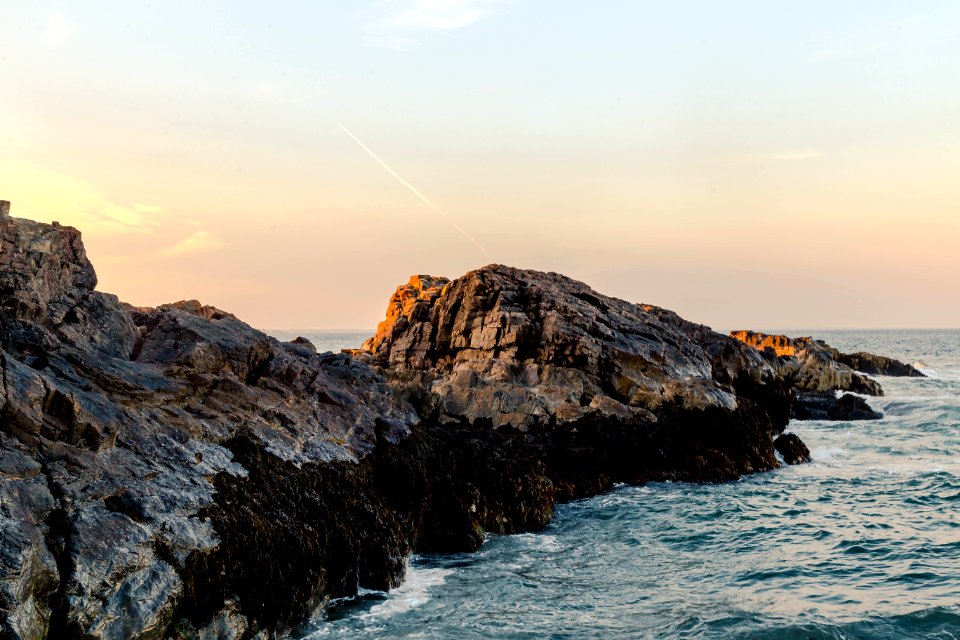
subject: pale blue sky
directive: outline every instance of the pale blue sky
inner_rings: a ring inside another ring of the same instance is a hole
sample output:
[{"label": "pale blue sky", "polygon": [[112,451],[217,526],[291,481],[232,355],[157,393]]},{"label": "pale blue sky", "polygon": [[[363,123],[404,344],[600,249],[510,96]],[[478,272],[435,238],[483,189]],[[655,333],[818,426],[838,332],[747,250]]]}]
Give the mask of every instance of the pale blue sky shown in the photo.
[{"label": "pale blue sky", "polygon": [[[105,288],[141,305],[197,296],[268,328],[373,327],[393,287],[416,271],[455,276],[489,261],[567,272],[604,292],[674,308],[692,319],[719,326],[956,326],[960,321],[960,187],[960,2],[582,2],[434,0],[379,2],[0,2],[0,83],[0,198],[13,199],[16,214],[81,226]],[[340,122],[489,250],[488,260],[446,220],[420,202],[336,126]]]}]

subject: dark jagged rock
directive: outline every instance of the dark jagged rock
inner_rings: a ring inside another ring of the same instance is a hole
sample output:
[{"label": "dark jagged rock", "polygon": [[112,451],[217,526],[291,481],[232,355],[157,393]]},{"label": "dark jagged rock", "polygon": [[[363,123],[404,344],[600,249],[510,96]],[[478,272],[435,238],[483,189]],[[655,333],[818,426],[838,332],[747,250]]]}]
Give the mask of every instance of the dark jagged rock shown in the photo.
[{"label": "dark jagged rock", "polygon": [[786,433],[781,435],[775,440],[774,445],[778,453],[780,453],[786,463],[793,465],[809,462],[811,458],[809,449],[796,434],[790,433]]},{"label": "dark jagged rock", "polygon": [[899,377],[925,377],[925,375],[913,366],[892,358],[863,352],[856,352],[851,354],[843,353],[835,350],[834,356],[837,361],[848,366],[856,371],[872,375]]},{"label": "dark jagged rock", "polygon": [[848,394],[840,395],[834,392],[843,391],[872,396],[882,396],[884,391],[878,382],[862,374],[919,377],[925,376],[912,366],[891,358],[862,352],[847,355],[821,341],[808,337],[792,338],[782,335],[771,335],[750,331],[733,331],[730,336],[766,354],[775,365],[781,375],[796,390],[793,417],[799,420],[856,420],[881,418],[882,414],[870,408],[865,400]]},{"label": "dark jagged rock", "polygon": [[839,395],[833,391],[824,391],[820,392],[798,392],[794,404],[793,417],[798,420],[828,420],[833,421],[874,420],[883,418],[883,414],[871,408],[864,398],[856,395],[847,393]]}]

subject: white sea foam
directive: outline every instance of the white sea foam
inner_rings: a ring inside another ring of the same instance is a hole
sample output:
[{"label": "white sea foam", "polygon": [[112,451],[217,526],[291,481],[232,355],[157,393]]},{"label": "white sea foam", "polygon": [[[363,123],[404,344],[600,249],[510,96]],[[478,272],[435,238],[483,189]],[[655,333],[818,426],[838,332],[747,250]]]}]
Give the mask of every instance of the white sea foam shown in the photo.
[{"label": "white sea foam", "polygon": [[[444,583],[446,578],[454,571],[440,568],[419,568],[408,563],[405,581],[397,588],[389,592],[385,592],[360,588],[357,595],[361,597],[378,596],[384,598],[381,602],[373,606],[367,612],[353,616],[354,621],[362,621],[364,637],[385,637],[387,626],[391,623],[385,621],[397,615],[411,611],[430,600],[432,590]],[[316,640],[332,636],[338,636],[341,630],[336,623],[322,623],[308,633],[302,640]]]},{"label": "white sea foam", "polygon": [[821,462],[833,460],[840,458],[849,458],[850,454],[846,449],[838,447],[828,447],[824,448],[818,448],[811,451],[811,459],[816,462]]},{"label": "white sea foam", "polygon": [[931,368],[927,363],[922,360],[918,360],[911,365],[917,369],[921,371],[925,376],[935,378],[939,377],[937,371]]},{"label": "white sea foam", "polygon": [[874,465],[867,468],[871,473],[880,476],[911,476],[935,473],[941,473],[945,472],[950,473],[943,465],[937,464],[930,465],[928,464],[915,465],[907,464],[892,464],[888,465]]},{"label": "white sea foam", "polygon": [[420,568],[413,566],[408,566],[405,582],[389,593],[384,601],[372,607],[366,615],[372,618],[386,618],[409,611],[424,604],[430,599],[432,589],[443,584],[453,570],[438,568]]},{"label": "white sea foam", "polygon": [[529,548],[550,551],[557,551],[561,549],[561,544],[555,535],[551,535],[542,533],[526,533],[522,534],[518,534],[516,538],[525,542]]}]

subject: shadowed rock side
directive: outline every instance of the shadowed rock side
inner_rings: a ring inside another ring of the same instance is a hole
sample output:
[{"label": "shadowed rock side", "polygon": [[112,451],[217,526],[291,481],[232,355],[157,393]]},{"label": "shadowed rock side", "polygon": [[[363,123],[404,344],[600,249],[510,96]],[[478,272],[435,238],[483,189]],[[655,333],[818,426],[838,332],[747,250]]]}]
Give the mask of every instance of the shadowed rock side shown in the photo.
[{"label": "shadowed rock side", "polygon": [[777,369],[779,373],[795,390],[795,399],[792,417],[799,420],[857,420],[882,418],[882,414],[872,409],[862,397],[839,392],[878,396],[884,395],[879,382],[861,374],[918,377],[925,375],[912,366],[891,358],[862,352],[845,354],[821,341],[806,337],[792,338],[782,335],[772,335],[751,331],[742,330],[731,332],[732,337],[764,353]]}]

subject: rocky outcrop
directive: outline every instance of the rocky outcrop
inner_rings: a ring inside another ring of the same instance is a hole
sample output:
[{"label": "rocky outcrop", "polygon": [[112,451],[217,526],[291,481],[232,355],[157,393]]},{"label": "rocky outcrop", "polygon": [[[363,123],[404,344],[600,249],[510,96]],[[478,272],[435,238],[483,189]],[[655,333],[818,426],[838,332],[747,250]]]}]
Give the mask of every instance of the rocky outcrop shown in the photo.
[{"label": "rocky outcrop", "polygon": [[0,421],[0,530],[0,627],[12,638],[256,637],[305,616],[325,598],[397,585],[411,550],[476,549],[486,531],[506,533],[540,528],[549,521],[555,501],[606,489],[614,482],[663,478],[721,480],[777,466],[772,442],[786,424],[789,396],[764,358],[741,344],[658,310],[607,298],[561,276],[491,267],[452,282],[420,276],[398,292],[379,334],[365,346],[376,368],[344,355],[318,354],[305,339],[280,344],[223,311],[190,300],[154,308],[132,308],[95,289],[96,277],[76,229],[0,216]]},{"label": "rocky outcrop", "polygon": [[[406,285],[401,285],[389,299],[385,320],[379,323],[375,335],[366,341],[356,353],[371,353],[380,351],[385,341],[399,339],[411,323],[423,327],[432,306],[449,282],[448,278],[425,275],[413,275]],[[405,339],[412,341],[420,339],[414,330]]]},{"label": "rocky outcrop", "polygon": [[864,399],[844,392],[873,396],[884,395],[879,382],[863,374],[922,377],[922,373],[912,366],[891,358],[862,352],[847,354],[829,346],[825,342],[807,337],[792,338],[782,335],[772,335],[751,331],[742,330],[731,332],[732,337],[766,354],[782,376],[796,390],[793,417],[799,420],[847,420],[880,419],[882,414],[870,408]]},{"label": "rocky outcrop", "polygon": [[850,354],[840,352],[834,349],[834,358],[840,363],[850,367],[856,371],[870,375],[898,377],[926,377],[923,373],[913,366],[892,358],[864,352],[857,352]]},{"label": "rocky outcrop", "polygon": [[811,460],[810,452],[808,448],[796,434],[790,433],[784,433],[775,440],[774,445],[776,450],[783,458],[786,463],[792,465],[808,462]]},{"label": "rocky outcrop", "polygon": [[[397,530],[384,532],[406,542],[377,549],[381,569],[357,570],[368,550],[348,544],[315,559],[310,546],[320,540],[357,539],[350,513],[365,514],[372,508],[361,493],[340,511],[345,521],[308,522],[298,509],[330,497],[304,493],[302,502],[277,502],[272,485],[256,483],[262,477],[294,479],[307,468],[325,469],[328,477],[344,477],[336,486],[344,493],[359,461],[368,459],[381,439],[406,437],[419,420],[409,406],[394,400],[384,379],[344,356],[318,355],[301,343],[281,344],[219,310],[190,301],[147,310],[127,309],[113,296],[95,291],[96,277],[75,229],[0,216],[0,502],[0,627],[7,638],[161,638],[175,625],[201,634],[203,629],[230,628],[248,634],[308,613],[310,605],[325,595],[349,592],[362,577],[380,585],[399,582],[410,536]],[[275,552],[242,565],[228,560],[249,553],[284,527],[319,536],[304,540],[284,538],[288,547],[267,547]],[[258,600],[252,583],[283,593],[299,587],[285,607]],[[272,510],[255,512],[255,504],[235,495],[245,487],[261,492]],[[290,566],[302,559],[302,581],[278,575],[276,567]]]},{"label": "rocky outcrop", "polygon": [[95,289],[97,279],[76,229],[10,218],[8,205],[0,207],[0,637],[20,639],[264,639],[279,633],[329,598],[356,593],[358,587],[385,589],[399,584],[409,552],[476,549],[485,534],[537,530],[550,521],[555,502],[602,491],[615,483],[663,479],[721,481],[779,466],[808,459],[797,436],[781,435],[792,408],[791,386],[778,359],[662,309],[609,298],[565,277],[492,265],[453,281],[419,275],[398,290],[376,335],[353,355],[319,353],[307,339],[280,343],[221,310],[191,300],[152,308],[133,308]]},{"label": "rocky outcrop", "polygon": [[733,331],[730,335],[738,340],[770,355],[775,355],[777,367],[783,376],[791,381],[792,386],[802,392],[819,392],[833,390],[839,390],[877,396],[882,395],[882,389],[877,382],[855,371],[835,358],[836,351],[824,343],[808,337],[791,338],[781,335],[768,335],[763,333],[748,331]]},{"label": "rocky outcrop", "polygon": [[871,408],[865,399],[860,396],[848,393],[839,394],[834,391],[820,391],[816,392],[798,392],[794,403],[793,417],[798,420],[826,420],[831,421],[874,420],[881,419],[883,414]]},{"label": "rocky outcrop", "polygon": [[[583,284],[560,275],[491,265],[450,282],[418,276],[397,290],[388,306],[387,319],[359,352],[385,372],[398,394],[414,403],[420,414],[438,423],[520,431],[541,451],[549,474],[564,498],[596,491],[614,481],[633,482],[652,479],[721,480],[778,466],[772,442],[787,423],[790,397],[775,368],[753,349],[662,309],[630,303],[598,294]],[[577,450],[576,461],[568,453]]]}]

